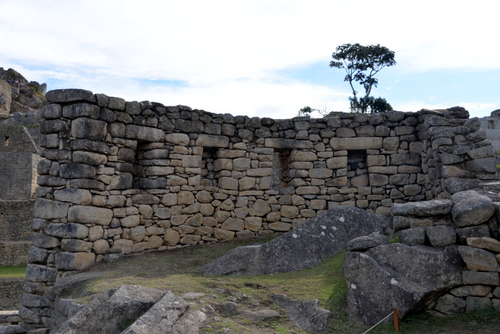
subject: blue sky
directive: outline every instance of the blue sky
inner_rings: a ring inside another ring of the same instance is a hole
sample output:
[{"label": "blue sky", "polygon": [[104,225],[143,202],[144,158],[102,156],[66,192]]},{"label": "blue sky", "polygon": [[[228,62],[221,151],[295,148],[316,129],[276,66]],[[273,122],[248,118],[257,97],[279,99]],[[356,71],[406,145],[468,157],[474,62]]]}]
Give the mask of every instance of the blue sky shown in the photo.
[{"label": "blue sky", "polygon": [[0,41],[0,67],[18,69],[27,79],[47,83],[49,89],[80,88],[132,100],[148,100],[170,105],[182,104],[212,112],[278,118],[294,117],[303,106],[336,111],[348,111],[348,97],[352,94],[342,71],[328,66],[336,46],[346,43],[381,44],[396,52],[397,65],[382,70],[378,75],[379,85],[371,95],[385,97],[395,110],[416,111],[423,108],[438,109],[460,105],[468,109],[472,116],[483,117],[500,108],[499,82],[500,78],[500,44],[495,42],[499,32],[496,0],[457,1],[361,0],[182,0],[74,0],[70,1],[48,0],[0,0]]}]

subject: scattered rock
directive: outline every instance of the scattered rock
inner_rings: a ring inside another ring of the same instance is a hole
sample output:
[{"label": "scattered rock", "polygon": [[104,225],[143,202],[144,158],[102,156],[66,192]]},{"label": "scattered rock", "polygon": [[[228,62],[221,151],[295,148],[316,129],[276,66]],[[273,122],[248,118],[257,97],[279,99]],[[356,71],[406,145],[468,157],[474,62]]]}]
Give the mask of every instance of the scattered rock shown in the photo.
[{"label": "scattered rock", "polygon": [[201,326],[206,319],[206,316],[203,312],[189,308],[190,304],[170,291],[163,296],[163,298],[159,301],[121,334],[161,334],[165,333],[182,334],[198,334]]},{"label": "scattered rock", "polygon": [[272,298],[276,304],[285,309],[290,319],[298,325],[301,329],[315,333],[324,332],[328,329],[329,322],[332,316],[330,311],[322,309],[317,306],[318,300],[301,302],[302,301],[295,301],[288,299],[283,295],[273,295]]},{"label": "scattered rock", "polygon": [[164,293],[158,290],[132,285],[124,285],[114,292],[106,293],[95,299],[71,318],[55,329],[52,333],[57,334],[102,333],[121,333],[120,327],[131,320],[137,319],[161,299]]},{"label": "scattered rock", "polygon": [[280,316],[279,312],[269,309],[262,309],[264,310],[259,310],[255,311],[251,310],[243,310],[241,314],[246,318],[252,321],[265,321],[276,318],[279,318]]}]

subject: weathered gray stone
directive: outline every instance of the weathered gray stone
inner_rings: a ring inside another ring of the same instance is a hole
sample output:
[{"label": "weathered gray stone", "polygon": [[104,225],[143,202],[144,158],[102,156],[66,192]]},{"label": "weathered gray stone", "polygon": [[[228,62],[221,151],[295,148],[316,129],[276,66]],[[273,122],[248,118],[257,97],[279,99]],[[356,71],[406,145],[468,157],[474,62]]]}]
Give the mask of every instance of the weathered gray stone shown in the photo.
[{"label": "weathered gray stone", "polygon": [[162,142],[165,138],[165,132],[160,129],[149,127],[130,124],[126,126],[126,138],[130,139],[134,139],[143,141],[154,142]]},{"label": "weathered gray stone", "polygon": [[67,202],[75,204],[84,205],[89,205],[92,200],[92,196],[90,191],[82,189],[63,189],[61,190],[56,190],[54,193],[54,199],[63,202]]},{"label": "weathered gray stone", "polygon": [[353,207],[337,207],[318,216],[275,239],[263,245],[239,247],[203,267],[202,271],[207,275],[219,275],[223,274],[236,275],[259,275],[305,269],[316,265],[325,259],[346,248],[348,241],[354,238],[372,233],[381,231],[381,226],[377,216]]},{"label": "weathered gray stone", "polygon": [[446,315],[457,314],[455,313],[460,313],[465,312],[466,302],[463,298],[459,298],[454,296],[450,294],[446,294],[437,299],[434,309],[435,310],[442,313]]},{"label": "weathered gray stone", "polygon": [[480,238],[474,237],[469,237],[471,238],[467,238],[467,245],[473,247],[479,248],[491,251],[498,253],[500,253],[500,241],[497,240],[489,237],[484,237]]},{"label": "weathered gray stone", "polygon": [[500,278],[499,273],[493,272],[487,272],[467,271],[462,272],[462,280],[464,285],[474,284],[495,285],[500,285]]},{"label": "weathered gray stone", "polygon": [[389,239],[385,236],[379,233],[373,233],[367,236],[363,236],[350,240],[347,244],[347,250],[354,251],[363,251],[377,246],[389,244]]},{"label": "weathered gray stone", "polygon": [[492,290],[493,289],[489,286],[483,285],[465,285],[467,286],[462,286],[455,288],[451,290],[450,291],[451,294],[457,297],[478,296],[483,297],[488,295]]},{"label": "weathered gray stone", "polygon": [[490,219],[493,214],[494,214],[495,208],[491,199],[486,196],[482,195],[475,191],[471,190],[467,191],[461,192],[452,195],[451,200],[453,203],[452,215],[455,225],[459,227],[464,227],[478,225]]},{"label": "weathered gray stone", "polygon": [[62,238],[71,238],[82,239],[86,238],[88,234],[89,228],[84,225],[80,224],[72,223],[50,223],[45,229],[45,233],[51,236]]},{"label": "weathered gray stone", "polygon": [[54,268],[47,267],[43,265],[28,264],[26,270],[26,279],[30,282],[54,282],[57,277],[57,270]]},{"label": "weathered gray stone", "polygon": [[70,208],[68,212],[68,221],[73,222],[87,224],[109,225],[113,217],[113,211],[109,209],[90,206],[75,205]]},{"label": "weathered gray stone", "polygon": [[418,216],[422,217],[429,216],[441,215],[450,214],[452,207],[452,201],[442,199],[444,200],[434,200],[418,202],[413,202],[401,204],[395,202],[393,205],[392,211],[394,215],[405,216]]},{"label": "weathered gray stone", "polygon": [[455,230],[459,239],[461,243],[465,244],[467,239],[467,238],[474,237],[479,237],[477,238],[485,237],[489,237],[491,236],[489,228],[487,224],[483,224],[475,226],[460,228],[458,228]]},{"label": "weathered gray stone", "polygon": [[438,247],[449,246],[455,244],[457,237],[454,228],[447,226],[432,226],[426,228],[426,235],[430,242],[433,247]]},{"label": "weathered gray stone", "polygon": [[382,149],[382,137],[356,137],[354,138],[331,138],[330,143],[331,147],[335,150],[359,150]]},{"label": "weathered gray stone", "polygon": [[102,165],[106,163],[107,159],[106,155],[98,153],[93,152],[79,151],[74,151],[73,154],[73,162],[78,163],[87,164],[95,166]]},{"label": "weathered gray stone", "polygon": [[414,227],[416,228],[411,228],[399,231],[398,234],[401,243],[403,244],[412,246],[417,245],[423,245],[425,242],[425,228],[421,227]]},{"label": "weathered gray stone", "polygon": [[87,103],[76,103],[66,106],[64,106],[62,112],[63,116],[67,118],[74,119],[80,117],[88,117],[94,119],[99,118],[100,110],[99,106]]},{"label": "weathered gray stone", "polygon": [[186,146],[189,144],[189,137],[187,134],[179,133],[172,133],[166,135],[166,141],[177,145]]},{"label": "weathered gray stone", "polygon": [[123,334],[141,334],[145,333],[152,334],[174,333],[183,334],[195,334],[199,333],[202,323],[206,320],[206,316],[203,312],[189,308],[190,304],[180,297],[175,296],[170,290],[152,307],[123,332]]},{"label": "weathered gray stone", "polygon": [[329,311],[318,307],[318,300],[310,301],[294,301],[287,298],[283,295],[273,295],[272,298],[276,304],[285,309],[289,318],[299,326],[303,330],[315,333],[321,333],[328,330],[330,318],[334,315]]},{"label": "weathered gray stone", "polygon": [[196,142],[196,146],[205,147],[210,147],[225,148],[229,146],[229,137],[223,136],[212,135],[204,134],[200,134],[197,139]]},{"label": "weathered gray stone", "polygon": [[90,91],[81,89],[61,89],[57,90],[48,91],[45,96],[48,101],[58,103],[64,103],[82,101],[91,102],[91,103],[95,102],[95,98],[94,94]]},{"label": "weathered gray stone", "polygon": [[66,270],[70,271],[75,270],[79,271],[81,270],[85,270],[91,267],[95,262],[95,257],[96,257],[94,253],[80,252],[75,253],[71,252],[61,252],[56,254],[55,263],[56,269],[61,270]]},{"label": "weathered gray stone", "polygon": [[41,198],[40,198],[35,202],[33,215],[37,218],[49,219],[66,218],[68,211],[69,206],[68,204]]},{"label": "weathered gray stone", "polygon": [[476,271],[491,271],[496,272],[500,271],[500,266],[493,253],[491,253],[485,250],[468,246],[459,246],[460,255],[461,255],[469,270]]},{"label": "weathered gray stone", "polygon": [[477,309],[484,309],[490,307],[491,307],[492,303],[491,304],[491,299],[486,297],[480,297],[468,296],[466,299],[466,312],[470,312]]},{"label": "weathered gray stone", "polygon": [[137,319],[141,316],[157,302],[161,299],[164,293],[158,290],[138,286],[128,285],[123,285],[115,292],[111,290],[95,299],[83,308],[71,318],[52,331],[53,334],[105,333],[121,333],[121,327],[130,320]]},{"label": "weathered gray stone", "polygon": [[422,246],[410,246],[399,244],[391,244],[372,248],[363,253],[355,252],[348,252],[345,257],[344,264],[344,273],[347,281],[348,291],[348,310],[350,321],[367,325],[373,325],[392,312],[394,307],[398,308],[400,317],[431,300],[436,294],[443,290],[461,284],[462,262],[455,247],[448,247],[443,250]]},{"label": "weathered gray stone", "polygon": [[42,248],[46,248],[48,249],[58,247],[60,244],[57,238],[51,237],[45,234],[39,233],[33,233],[30,235],[30,239],[34,246]]},{"label": "weathered gray stone", "polygon": [[76,138],[88,139],[93,140],[103,140],[106,135],[106,128],[107,124],[102,121],[83,117],[75,119],[71,123],[71,135]]}]

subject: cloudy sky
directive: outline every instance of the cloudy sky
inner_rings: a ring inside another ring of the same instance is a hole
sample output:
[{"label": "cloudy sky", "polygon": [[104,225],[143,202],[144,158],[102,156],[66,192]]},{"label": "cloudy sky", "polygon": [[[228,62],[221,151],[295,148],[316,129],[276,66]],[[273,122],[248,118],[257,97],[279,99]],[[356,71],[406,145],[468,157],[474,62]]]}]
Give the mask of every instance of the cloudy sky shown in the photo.
[{"label": "cloudy sky", "polygon": [[395,110],[416,111],[425,108],[445,108],[459,105],[467,108],[472,116],[483,117],[500,108],[500,52],[498,14],[498,0],[453,1],[445,0],[209,0],[70,0],[0,0],[0,67],[16,69],[28,79],[47,83],[49,89],[80,88],[133,101],[149,100],[169,105],[185,105],[218,113],[279,118],[293,117],[304,106],[331,111],[348,111],[349,86],[343,79],[345,72],[328,66],[336,46],[346,43],[380,44],[396,52],[397,65],[382,70],[378,75],[379,85],[371,95],[385,97]]}]

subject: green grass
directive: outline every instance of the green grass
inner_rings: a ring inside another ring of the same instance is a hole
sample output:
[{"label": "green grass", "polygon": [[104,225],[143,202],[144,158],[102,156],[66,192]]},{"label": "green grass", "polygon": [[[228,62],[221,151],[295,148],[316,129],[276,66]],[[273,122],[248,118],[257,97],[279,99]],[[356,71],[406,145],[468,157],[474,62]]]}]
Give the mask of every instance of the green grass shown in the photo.
[{"label": "green grass", "polygon": [[[165,252],[156,252],[127,257],[121,261],[109,264],[99,264],[90,271],[103,271],[103,276],[87,282],[74,290],[71,297],[81,302],[88,302],[100,293],[125,284],[136,284],[166,291],[170,290],[179,295],[188,292],[202,292],[207,294],[198,300],[192,307],[206,311],[208,320],[199,333],[258,333],[301,334],[305,333],[288,320],[283,309],[275,305],[271,297],[274,294],[285,294],[290,299],[303,301],[317,299],[320,307],[329,309],[333,315],[329,333],[360,334],[366,331],[369,327],[350,324],[347,313],[347,286],[342,272],[344,253],[337,254],[316,267],[300,271],[262,276],[202,276],[199,270],[201,266],[243,243],[226,243],[187,248]],[[429,334],[474,333],[474,329],[485,329],[484,334],[500,333],[500,310],[482,310],[468,313],[445,317],[437,317],[426,313],[416,314],[401,321],[401,333],[410,334],[424,333]],[[215,306],[230,301],[237,303],[240,309],[260,309],[269,308],[277,310],[283,316],[268,322],[252,322],[241,316],[225,317],[213,311],[207,311],[207,306]],[[384,324],[370,331],[370,334],[394,333],[393,324]]]},{"label": "green grass", "polygon": [[25,265],[23,266],[12,266],[0,267],[0,279],[3,278],[25,278],[26,271],[26,267]]}]

